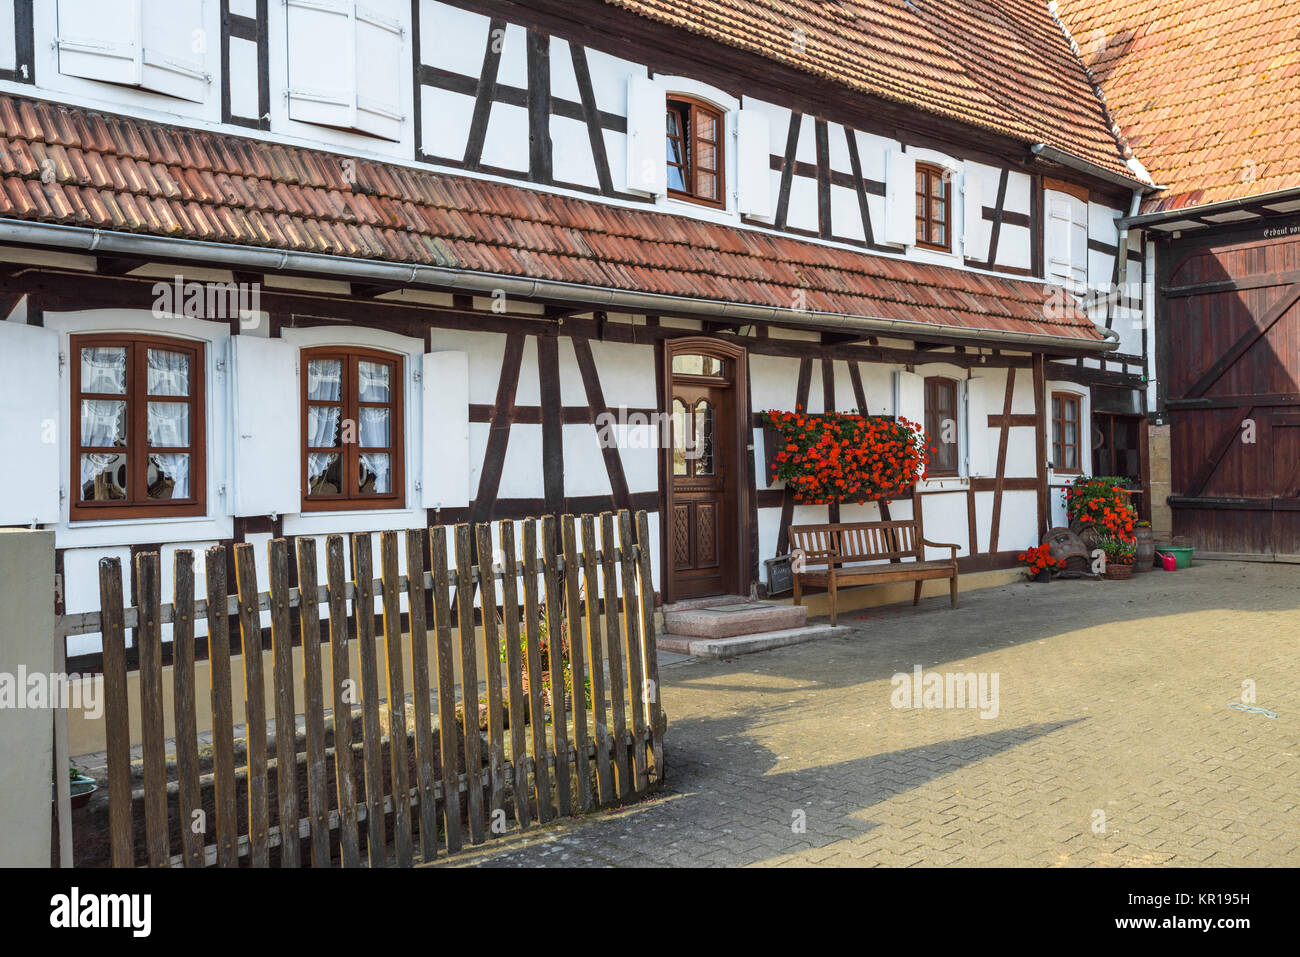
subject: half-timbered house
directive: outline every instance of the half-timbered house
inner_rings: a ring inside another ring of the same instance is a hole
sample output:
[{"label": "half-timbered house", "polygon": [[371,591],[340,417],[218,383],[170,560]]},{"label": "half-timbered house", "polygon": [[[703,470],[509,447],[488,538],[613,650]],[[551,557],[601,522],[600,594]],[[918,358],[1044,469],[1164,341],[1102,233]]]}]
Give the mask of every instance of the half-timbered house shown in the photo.
[{"label": "half-timbered house", "polygon": [[[922,514],[928,538],[957,543],[963,572],[1003,568],[1061,518],[1058,489],[1078,473],[1146,471],[1123,423],[1142,422],[1150,374],[1142,296],[1076,297],[1088,287],[1131,287],[1146,271],[1142,232],[1123,221],[1152,183],[1121,151],[1103,103],[1060,21],[1038,0],[800,2],[666,0],[6,0],[0,3],[0,265],[0,525],[49,526],[57,537],[61,611],[93,610],[99,559],[220,542],[621,508],[650,509],[660,598],[762,592],[764,560],[787,552],[790,523]],[[911,498],[863,505],[803,506],[767,478],[758,412],[798,407],[957,422],[950,443]],[[68,647],[73,656],[96,649],[92,635]],[[706,455],[677,456],[688,439]]]}]

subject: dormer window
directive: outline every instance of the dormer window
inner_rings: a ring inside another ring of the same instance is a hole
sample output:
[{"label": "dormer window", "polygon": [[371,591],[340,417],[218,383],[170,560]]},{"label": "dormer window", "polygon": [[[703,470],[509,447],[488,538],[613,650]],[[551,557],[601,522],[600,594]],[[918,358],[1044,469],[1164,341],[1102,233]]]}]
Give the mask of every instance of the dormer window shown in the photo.
[{"label": "dormer window", "polygon": [[916,246],[951,252],[950,174],[942,168],[926,164],[916,164]]},{"label": "dormer window", "polygon": [[669,196],[718,207],[725,207],[722,140],[723,118],[722,112],[695,99],[670,97],[667,101],[666,125],[667,143],[667,183]]}]

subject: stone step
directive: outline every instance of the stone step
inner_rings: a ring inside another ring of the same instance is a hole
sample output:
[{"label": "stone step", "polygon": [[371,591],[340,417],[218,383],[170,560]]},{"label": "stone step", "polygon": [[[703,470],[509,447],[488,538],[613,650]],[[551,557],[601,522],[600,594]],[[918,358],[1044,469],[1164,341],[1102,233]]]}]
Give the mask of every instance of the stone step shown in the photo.
[{"label": "stone step", "polygon": [[799,628],[806,624],[809,610],[805,607],[767,602],[743,601],[697,607],[683,610],[665,611],[663,618],[664,631],[674,635],[696,638],[714,639]]},{"label": "stone step", "polygon": [[671,634],[660,634],[656,641],[656,647],[660,652],[689,655],[704,658],[728,658],[815,640],[852,634],[852,629],[842,626],[831,626],[827,624],[814,625],[722,638],[703,638]]},{"label": "stone step", "polygon": [[686,599],[662,605],[660,610],[666,615],[676,612],[712,607],[751,602],[750,598],[740,595],[723,595],[698,598]]}]

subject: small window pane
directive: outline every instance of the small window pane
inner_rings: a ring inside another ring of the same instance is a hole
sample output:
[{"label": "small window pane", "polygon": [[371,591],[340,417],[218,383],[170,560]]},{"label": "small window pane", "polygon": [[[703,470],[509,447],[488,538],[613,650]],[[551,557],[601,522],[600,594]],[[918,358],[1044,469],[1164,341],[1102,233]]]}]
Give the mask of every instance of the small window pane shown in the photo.
[{"label": "small window pane", "polygon": [[391,446],[390,433],[390,410],[382,408],[363,408],[359,409],[358,444],[364,448],[387,448]]},{"label": "small window pane", "polygon": [[337,453],[313,453],[308,455],[308,477],[309,495],[339,495],[342,489],[341,455]]},{"label": "small window pane", "polygon": [[697,151],[697,162],[700,168],[709,171],[714,171],[717,169],[716,158],[716,148],[713,144],[701,143]]},{"label": "small window pane", "polygon": [[922,171],[918,171],[916,174],[916,192],[923,195],[926,190],[926,174]]},{"label": "small window pane", "polygon": [[359,493],[364,494],[390,494],[392,489],[391,478],[390,456],[385,453],[362,453],[359,457]]},{"label": "small window pane", "polygon": [[932,219],[940,220],[944,220],[944,203],[940,200],[931,200],[930,205]]},{"label": "small window pane", "polygon": [[148,349],[148,394],[152,396],[190,396],[190,357],[185,353],[154,349]]},{"label": "small window pane", "polygon": [[126,485],[127,481],[126,458],[125,454],[103,453],[94,453],[81,455],[81,501],[120,501],[126,498]]},{"label": "small window pane", "polygon": [[[674,399],[673,404],[672,422],[673,438],[673,474],[678,477],[687,475],[687,466],[686,461],[687,427],[686,408],[684,402],[679,399]],[[675,357],[674,364],[678,358],[686,357]]]},{"label": "small window pane", "polygon": [[337,406],[322,406],[308,405],[308,448],[341,448],[341,408]]},{"label": "small window pane", "polygon": [[126,347],[88,347],[81,350],[81,374],[80,389],[83,394],[126,394]]},{"label": "small window pane", "polygon": [[315,401],[340,401],[342,390],[342,361],[338,359],[311,359],[308,363],[308,399]]},{"label": "small window pane", "polygon": [[106,448],[120,447],[126,445],[126,413],[127,405],[125,401],[91,400],[82,399],[81,404],[81,447]]},{"label": "small window pane", "polygon": [[704,375],[717,376],[723,374],[723,360],[716,357],[699,354],[679,354],[674,356],[672,368],[674,373],[690,375]]},{"label": "small window pane", "polygon": [[916,214],[918,218],[923,218],[925,214],[925,200],[923,196],[918,195],[916,198]]},{"label": "small window pane", "polygon": [[362,361],[358,363],[358,400],[362,402],[390,402],[390,375],[391,367],[386,363]]},{"label": "small window pane", "polygon": [[188,447],[190,443],[189,422],[189,403],[173,402],[152,402],[148,404],[147,418],[148,442],[151,447]]},{"label": "small window pane", "polygon": [[946,245],[946,230],[944,226],[940,225],[933,225],[931,228],[931,236],[930,241],[935,244]]},{"label": "small window pane", "polygon": [[717,190],[716,177],[713,173],[697,173],[696,182],[697,184],[696,195],[701,198],[710,200],[717,199]]},{"label": "small window pane", "polygon": [[697,110],[695,115],[696,119],[695,124],[695,128],[697,136],[703,139],[711,141],[716,141],[716,121],[714,117],[702,111]]},{"label": "small window pane", "polygon": [[1062,403],[1060,397],[1052,397],[1052,417],[1058,419],[1062,417],[1061,407]]},{"label": "small window pane", "polygon": [[148,458],[147,492],[149,499],[188,499],[189,495],[190,456],[186,453],[150,454]]},{"label": "small window pane", "polygon": [[930,192],[932,196],[942,198],[944,195],[944,182],[942,176],[938,175],[931,175],[930,180]]},{"label": "small window pane", "polygon": [[712,405],[703,399],[696,404],[694,415],[694,440],[687,453],[688,457],[694,458],[694,475],[714,475],[714,418]]}]

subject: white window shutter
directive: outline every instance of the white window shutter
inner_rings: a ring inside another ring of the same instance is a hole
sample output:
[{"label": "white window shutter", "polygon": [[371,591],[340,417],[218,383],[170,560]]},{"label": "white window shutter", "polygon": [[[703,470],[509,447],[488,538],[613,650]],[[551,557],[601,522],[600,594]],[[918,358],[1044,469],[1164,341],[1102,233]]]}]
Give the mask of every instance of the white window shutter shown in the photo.
[{"label": "white window shutter", "polygon": [[913,245],[916,240],[916,171],[914,158],[898,150],[889,150],[886,159],[886,183],[884,241],[890,244],[905,246]]},{"label": "white window shutter", "polygon": [[58,33],[56,42],[59,58],[59,72],[65,75],[121,84],[138,85],[141,78],[140,0],[58,0]]},{"label": "white window shutter", "polygon": [[203,0],[142,0],[142,63],[140,85],[147,89],[195,102],[203,102],[207,94],[208,80],[205,69],[206,41],[200,31],[204,31]]},{"label": "white window shutter", "polygon": [[288,45],[289,115],[293,120],[348,129],[354,126],[356,118],[356,53],[354,5],[350,0],[286,0]]},{"label": "white window shutter", "polygon": [[963,238],[964,256],[976,259],[987,259],[991,237],[990,225],[983,217],[983,191],[981,181],[974,173],[968,171],[962,174],[963,226]]},{"label": "white window shutter", "polygon": [[911,422],[923,427],[925,419],[924,400],[924,378],[919,375],[900,370],[894,373],[894,414],[896,419],[906,418]]},{"label": "white window shutter", "polygon": [[1045,226],[1044,239],[1048,277],[1063,282],[1070,280],[1070,258],[1071,218],[1068,197],[1054,197],[1048,200],[1048,214]]},{"label": "white window shutter", "polygon": [[666,94],[653,80],[633,74],[628,81],[627,148],[626,189],[657,196],[666,194],[667,137],[666,126]]},{"label": "white window shutter", "polygon": [[421,503],[424,508],[465,507],[470,501],[469,476],[469,369],[467,352],[443,351],[425,354],[422,358],[422,460]]},{"label": "white window shutter", "polygon": [[974,376],[965,381],[967,424],[967,471],[970,476],[984,477],[993,475],[995,470],[995,455],[991,442],[992,433],[988,427],[989,403],[993,380],[987,376]]},{"label": "white window shutter", "polygon": [[69,480],[60,477],[60,451],[71,444],[60,423],[60,375],[58,334],[47,328],[0,320],[0,435],[4,435],[6,466],[0,469],[0,526],[54,523],[60,519],[60,487]]},{"label": "white window shutter", "polygon": [[393,141],[401,140],[404,117],[402,109],[403,78],[410,78],[403,56],[403,30],[401,20],[391,15],[392,11],[365,4],[358,4],[356,8],[356,112],[355,129]]},{"label": "white window shutter", "polygon": [[301,466],[300,405],[297,372],[298,349],[287,341],[250,336],[235,336],[231,340],[234,398],[234,433],[232,475],[232,514],[242,517],[300,512],[301,508]]},{"label": "white window shutter", "polygon": [[765,112],[755,109],[740,109],[736,115],[736,131],[737,202],[739,213],[765,218],[772,216],[772,179],[770,169],[771,144],[769,119]]},{"label": "white window shutter", "polygon": [[1087,204],[1071,196],[1070,208],[1071,213],[1070,248],[1070,273],[1073,280],[1082,287],[1087,284],[1088,248],[1088,227]]}]

